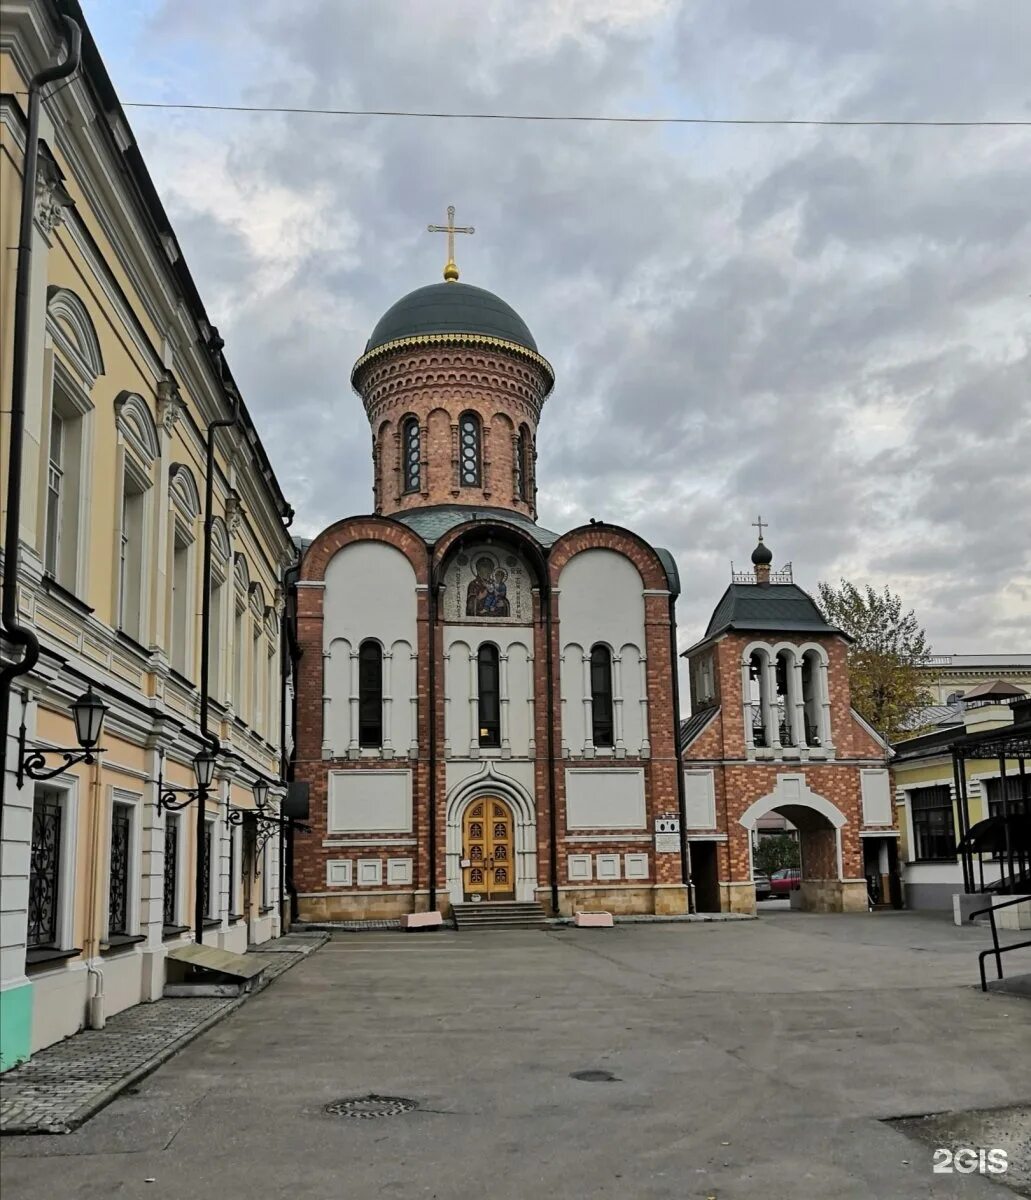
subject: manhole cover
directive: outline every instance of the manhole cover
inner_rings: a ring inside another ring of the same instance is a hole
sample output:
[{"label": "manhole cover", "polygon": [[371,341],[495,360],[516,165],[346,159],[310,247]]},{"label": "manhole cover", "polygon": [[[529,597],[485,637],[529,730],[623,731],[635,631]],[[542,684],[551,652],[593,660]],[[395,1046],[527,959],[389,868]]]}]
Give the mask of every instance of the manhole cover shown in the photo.
[{"label": "manhole cover", "polygon": [[401,1097],[392,1097],[370,1094],[365,1096],[346,1098],[327,1104],[324,1109],[327,1114],[357,1119],[370,1119],[400,1115],[418,1108],[417,1101]]},{"label": "manhole cover", "polygon": [[586,1082],[606,1082],[619,1081],[618,1077],[606,1070],[594,1069],[589,1069],[572,1073],[570,1077],[576,1080]]}]

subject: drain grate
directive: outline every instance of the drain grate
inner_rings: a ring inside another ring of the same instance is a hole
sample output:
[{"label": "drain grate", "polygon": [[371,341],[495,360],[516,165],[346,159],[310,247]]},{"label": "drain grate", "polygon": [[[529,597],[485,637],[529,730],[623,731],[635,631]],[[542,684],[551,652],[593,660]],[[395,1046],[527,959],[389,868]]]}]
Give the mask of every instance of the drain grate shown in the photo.
[{"label": "drain grate", "polygon": [[607,1070],[597,1069],[589,1069],[572,1073],[569,1077],[575,1080],[585,1082],[616,1082],[620,1081],[616,1076]]},{"label": "drain grate", "polygon": [[330,1115],[356,1119],[371,1119],[396,1116],[412,1111],[418,1107],[418,1102],[408,1098],[383,1096],[370,1094],[364,1096],[345,1098],[326,1105],[323,1111]]}]

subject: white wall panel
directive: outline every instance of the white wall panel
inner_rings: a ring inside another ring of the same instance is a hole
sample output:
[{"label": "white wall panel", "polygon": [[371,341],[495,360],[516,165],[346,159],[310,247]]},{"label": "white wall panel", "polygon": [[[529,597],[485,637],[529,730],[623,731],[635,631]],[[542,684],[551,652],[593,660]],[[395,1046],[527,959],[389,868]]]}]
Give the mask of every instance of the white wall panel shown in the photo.
[{"label": "white wall panel", "polygon": [[411,771],[405,770],[359,770],[330,772],[327,829],[329,833],[378,832],[411,832],[412,826]]},{"label": "white wall panel", "polygon": [[890,825],[892,821],[892,806],[889,773],[886,769],[863,769],[861,773],[861,790],[863,813],[863,823],[867,825]]},{"label": "white wall panel", "polygon": [[714,774],[712,770],[684,770],[686,828],[713,829],[716,824]]},{"label": "white wall panel", "polygon": [[642,829],[646,827],[646,815],[643,770],[634,768],[621,769],[611,768],[579,769],[571,768],[566,770],[566,795],[567,829]]}]

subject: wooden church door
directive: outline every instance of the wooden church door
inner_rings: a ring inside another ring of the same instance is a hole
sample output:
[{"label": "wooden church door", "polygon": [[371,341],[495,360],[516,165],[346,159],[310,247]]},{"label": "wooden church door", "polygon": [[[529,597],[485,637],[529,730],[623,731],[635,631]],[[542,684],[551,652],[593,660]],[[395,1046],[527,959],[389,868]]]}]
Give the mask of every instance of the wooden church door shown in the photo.
[{"label": "wooden church door", "polygon": [[473,802],[467,809],[463,821],[463,873],[464,897],[467,901],[476,898],[489,901],[513,900],[515,896],[514,834],[512,813],[507,804],[495,798],[484,798]]}]

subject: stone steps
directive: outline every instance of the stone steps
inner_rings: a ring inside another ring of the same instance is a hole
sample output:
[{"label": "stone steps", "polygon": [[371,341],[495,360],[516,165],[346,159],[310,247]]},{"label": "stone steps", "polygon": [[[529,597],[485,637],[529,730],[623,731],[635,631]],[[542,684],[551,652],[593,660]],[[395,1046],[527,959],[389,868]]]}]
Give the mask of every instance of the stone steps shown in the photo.
[{"label": "stone steps", "polygon": [[539,929],[545,927],[545,914],[541,905],[535,902],[479,902],[452,905],[456,926],[459,931],[482,929]]}]

